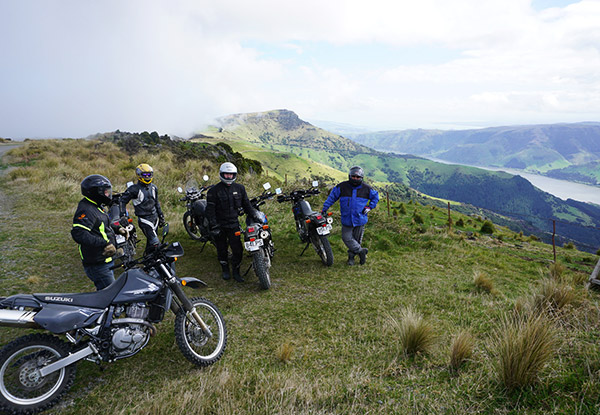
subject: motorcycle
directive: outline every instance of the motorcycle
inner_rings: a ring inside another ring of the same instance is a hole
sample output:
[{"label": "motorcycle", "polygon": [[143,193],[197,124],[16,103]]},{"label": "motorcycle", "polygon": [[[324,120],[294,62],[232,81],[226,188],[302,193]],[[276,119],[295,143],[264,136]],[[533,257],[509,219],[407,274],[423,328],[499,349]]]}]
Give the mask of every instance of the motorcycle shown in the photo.
[{"label": "motorcycle", "polygon": [[[208,300],[200,297],[188,298],[182,287],[198,288],[207,285],[197,278],[177,278],[170,265],[185,252],[178,242],[164,243],[168,228],[168,223],[163,230],[163,238],[159,247],[141,258],[114,267],[122,267],[126,270],[111,286],[96,292],[69,294],[19,294],[0,299],[0,326],[41,329],[50,332],[26,335],[11,342],[0,351],[0,411],[19,414],[40,412],[56,404],[74,383],[76,363],[84,359],[93,362],[111,362],[133,356],[145,347],[156,331],[154,324],[162,321],[168,309],[176,315],[174,330],[176,343],[184,356],[195,365],[202,367],[212,365],[222,357],[226,346],[227,333],[223,317],[215,305]],[[63,335],[69,342],[62,340],[55,335]]]},{"label": "motorcycle", "polygon": [[[129,216],[128,212],[125,212],[126,222],[121,219],[120,204],[120,199],[123,193],[113,193],[112,200],[108,208],[109,223],[115,228],[123,227],[128,232],[124,235],[116,232],[116,247],[118,252],[122,252],[122,255],[116,258],[119,259],[123,262],[128,262],[134,259],[136,253],[136,249],[138,241],[136,233],[136,228],[133,223],[133,219]],[[128,182],[127,187],[133,185],[133,182]]]},{"label": "motorcycle", "polygon": [[[194,180],[186,184],[185,196],[179,200],[186,202],[186,211],[183,216],[183,223],[187,232],[192,239],[202,242],[213,242],[213,238],[210,233],[208,221],[205,216],[206,204],[206,197],[205,192],[213,186],[211,185],[198,187]],[[185,192],[180,186],[176,189],[180,193]],[[206,175],[203,176],[204,181],[208,181],[209,177]]]},{"label": "motorcycle", "polygon": [[323,217],[321,213],[312,210],[310,205],[304,198],[319,194],[318,181],[313,181],[312,188],[304,190],[293,190],[287,195],[282,192],[280,188],[276,189],[277,199],[279,203],[291,201],[297,231],[301,241],[307,243],[300,256],[302,256],[311,243],[321,259],[324,265],[331,266],[334,260],[331,246],[328,239],[333,224],[332,212],[328,212],[327,217]]},{"label": "motorcycle", "polygon": [[270,288],[271,284],[269,269],[270,269],[275,250],[270,229],[266,215],[258,208],[268,199],[272,198],[274,194],[268,191],[271,187],[270,183],[266,183],[262,186],[265,190],[262,194],[254,198],[250,199],[250,203],[256,211],[259,218],[254,218],[247,214],[246,221],[246,228],[236,233],[237,236],[244,234],[244,247],[252,259],[252,263],[244,275],[248,273],[251,267],[254,271],[259,281],[260,287],[265,290]]}]

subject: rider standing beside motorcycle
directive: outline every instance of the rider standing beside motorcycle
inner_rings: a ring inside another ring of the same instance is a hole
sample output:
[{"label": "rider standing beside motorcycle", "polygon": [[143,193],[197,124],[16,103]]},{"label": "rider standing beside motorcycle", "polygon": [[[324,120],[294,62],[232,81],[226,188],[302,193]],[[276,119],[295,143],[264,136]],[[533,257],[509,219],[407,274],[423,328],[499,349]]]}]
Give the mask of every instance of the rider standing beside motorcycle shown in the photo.
[{"label": "rider standing beside motorcycle", "polygon": [[114,282],[114,274],[111,268],[112,262],[112,257],[116,252],[115,234],[109,223],[108,215],[102,209],[102,205],[108,205],[112,199],[112,186],[110,181],[102,175],[95,174],[86,177],[81,183],[81,192],[84,197],[79,203],[73,219],[73,226],[71,232],[72,237],[78,244],[84,270],[89,279],[93,282],[97,290],[101,290]]},{"label": "rider standing beside motorcycle", "polygon": [[240,272],[243,251],[240,236],[235,234],[240,228],[238,220],[240,208],[247,214],[256,216],[256,211],[251,205],[244,186],[235,182],[237,175],[237,168],[233,163],[225,162],[220,167],[219,172],[220,182],[212,187],[207,193],[206,217],[208,218],[211,234],[214,238],[219,262],[222,268],[222,277],[226,280],[230,279],[228,256],[228,245],[233,253],[231,262],[233,278],[239,282],[245,282]]},{"label": "rider standing beside motorcycle", "polygon": [[158,227],[163,227],[165,224],[165,219],[158,198],[158,191],[156,186],[152,183],[153,177],[153,170],[150,165],[143,163],[136,166],[136,174],[138,178],[138,183],[128,187],[121,197],[120,202],[120,208],[121,216],[125,215],[127,203],[131,200],[133,204],[135,213],[138,218],[138,224],[147,239],[145,253],[158,246],[160,242],[156,231]]},{"label": "rider standing beside motorcycle", "polygon": [[348,265],[354,265],[354,261],[355,255],[359,255],[361,265],[365,264],[368,249],[361,247],[362,240],[364,233],[364,226],[368,221],[367,215],[369,211],[375,208],[379,200],[379,196],[378,192],[363,182],[364,172],[360,166],[354,166],[349,170],[348,180],[340,183],[332,189],[322,208],[322,214],[325,214],[330,207],[339,199],[342,225],[342,239],[348,249]]}]

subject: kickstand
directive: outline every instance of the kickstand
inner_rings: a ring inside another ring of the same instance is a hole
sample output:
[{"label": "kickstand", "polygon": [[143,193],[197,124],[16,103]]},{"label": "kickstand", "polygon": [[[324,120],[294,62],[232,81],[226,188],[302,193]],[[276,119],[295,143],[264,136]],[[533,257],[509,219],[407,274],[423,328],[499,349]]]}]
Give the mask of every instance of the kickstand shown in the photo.
[{"label": "kickstand", "polygon": [[309,246],[310,244],[310,243],[309,241],[307,244],[300,255],[301,257]]},{"label": "kickstand", "polygon": [[252,267],[252,264],[250,264],[246,271],[243,275],[244,276],[246,276]]},{"label": "kickstand", "polygon": [[206,241],[205,241],[202,246],[201,251],[200,249],[200,253],[202,253],[207,243]]}]

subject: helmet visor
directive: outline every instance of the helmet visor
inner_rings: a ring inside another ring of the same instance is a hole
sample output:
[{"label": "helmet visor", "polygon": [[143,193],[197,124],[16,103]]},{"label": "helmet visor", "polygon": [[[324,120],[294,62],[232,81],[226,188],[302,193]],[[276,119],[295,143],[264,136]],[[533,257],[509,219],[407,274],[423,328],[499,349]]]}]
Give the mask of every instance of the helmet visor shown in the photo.
[{"label": "helmet visor", "polygon": [[141,177],[146,178],[152,178],[153,176],[153,172],[143,172],[139,175],[141,175]]}]

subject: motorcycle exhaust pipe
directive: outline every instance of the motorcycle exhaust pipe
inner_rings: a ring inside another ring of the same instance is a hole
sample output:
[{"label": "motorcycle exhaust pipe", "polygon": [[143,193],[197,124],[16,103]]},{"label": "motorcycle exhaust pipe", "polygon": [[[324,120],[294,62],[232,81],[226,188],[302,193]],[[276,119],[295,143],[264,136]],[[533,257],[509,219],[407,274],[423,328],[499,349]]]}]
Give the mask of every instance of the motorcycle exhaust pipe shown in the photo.
[{"label": "motorcycle exhaust pipe", "polygon": [[12,310],[0,309],[0,326],[12,327],[29,328],[41,328],[33,319],[38,312],[28,311]]}]

